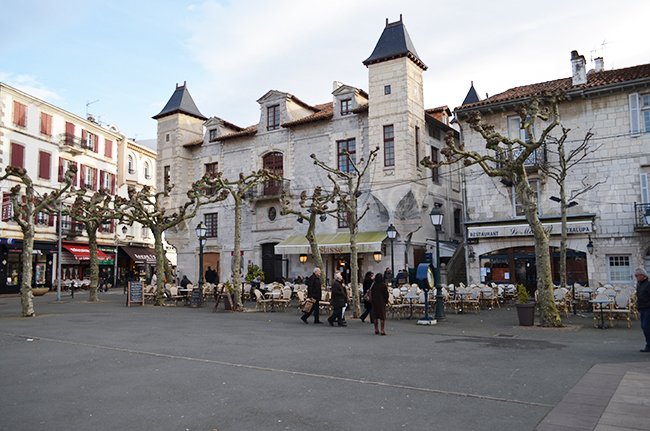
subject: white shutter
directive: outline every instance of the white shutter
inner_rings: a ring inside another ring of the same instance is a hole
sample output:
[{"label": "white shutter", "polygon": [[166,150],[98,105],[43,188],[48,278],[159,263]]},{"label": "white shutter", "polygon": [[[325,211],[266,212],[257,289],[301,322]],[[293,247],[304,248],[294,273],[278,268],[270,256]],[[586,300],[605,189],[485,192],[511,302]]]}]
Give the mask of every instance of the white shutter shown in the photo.
[{"label": "white shutter", "polygon": [[650,191],[648,187],[648,174],[646,173],[641,173],[640,176],[640,184],[641,198],[641,202],[642,204],[646,204],[650,203]]},{"label": "white shutter", "polygon": [[633,135],[640,134],[640,120],[639,101],[639,97],[638,93],[629,94],[630,123],[630,133]]}]

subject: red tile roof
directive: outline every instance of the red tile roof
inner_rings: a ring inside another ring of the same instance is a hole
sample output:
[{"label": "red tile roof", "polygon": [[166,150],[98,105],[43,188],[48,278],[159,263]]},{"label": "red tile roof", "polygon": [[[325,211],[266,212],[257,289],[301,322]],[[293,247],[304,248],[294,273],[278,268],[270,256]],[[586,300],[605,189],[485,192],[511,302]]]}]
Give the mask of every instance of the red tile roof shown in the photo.
[{"label": "red tile roof", "polygon": [[257,132],[257,126],[259,125],[255,124],[239,131],[218,137],[217,141],[222,141],[242,137],[254,136]]},{"label": "red tile roof", "polygon": [[310,108],[317,110],[315,113],[299,119],[289,122],[283,123],[281,127],[287,128],[301,125],[329,119],[333,118],[333,102],[328,103],[316,105]]},{"label": "red tile roof", "polygon": [[574,92],[579,93],[585,93],[609,87],[635,83],[640,80],[650,81],[650,64],[645,64],[626,68],[596,72],[590,72],[587,76],[587,83],[575,86],[572,83],[572,78],[566,78],[512,88],[493,96],[475,103],[463,105],[455,109],[462,111],[478,108],[485,107],[496,104],[505,104],[541,95],[547,92],[553,92],[560,91],[570,94]]}]

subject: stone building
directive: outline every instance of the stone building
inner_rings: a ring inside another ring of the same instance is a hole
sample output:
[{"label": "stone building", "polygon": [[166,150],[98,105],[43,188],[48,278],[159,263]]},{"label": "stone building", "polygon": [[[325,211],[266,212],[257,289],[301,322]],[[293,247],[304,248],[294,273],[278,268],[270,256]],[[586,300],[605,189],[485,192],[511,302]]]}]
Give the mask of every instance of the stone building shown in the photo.
[{"label": "stone building", "polygon": [[[326,173],[314,165],[310,155],[315,154],[328,165],[343,170],[350,169],[343,154],[347,150],[356,161],[367,158],[372,149],[379,147],[378,157],[364,181],[359,201],[361,208],[370,207],[360,226],[360,271],[381,271],[391,266],[390,243],[386,238],[386,229],[392,223],[399,233],[393,244],[395,271],[424,262],[436,236],[428,215],[434,204],[441,205],[446,215],[441,235],[443,261],[452,264],[463,260],[463,252],[455,253],[462,234],[462,208],[460,175],[457,169],[426,170],[418,162],[426,155],[437,159],[446,132],[456,132],[450,125],[450,112],[447,106],[428,110],[424,107],[422,74],[427,68],[418,55],[401,18],[398,22],[388,23],[372,53],[363,63],[368,68],[368,91],[334,81],[331,101],[312,105],[287,92],[270,90],[256,101],[260,106],[260,122],[248,127],[240,127],[219,117],[206,117],[197,108],[185,84],[178,85],[165,107],[154,117],[158,122],[158,184],[174,184],[169,200],[169,208],[182,204],[187,188],[205,172],[219,170],[229,179],[265,167],[285,178],[282,183],[262,184],[249,195],[243,215],[242,242],[243,265],[254,262],[265,271],[267,281],[309,274],[313,266],[305,238],[306,223],[299,223],[296,216],[281,216],[280,194],[287,190],[296,205],[301,191],[309,192],[319,185],[331,189]],[[234,236],[233,201],[226,201],[201,208],[199,215],[182,229],[167,233],[167,239],[178,249],[178,269],[196,280],[198,244],[193,228],[202,220],[209,229],[204,252],[204,266],[217,267],[221,281],[230,277]],[[342,269],[349,279],[349,235],[347,227],[336,218],[327,217],[316,227],[327,277],[331,279],[334,271]]]},{"label": "stone building", "polygon": [[[606,71],[602,58],[595,59],[594,69],[588,72],[584,57],[573,51],[566,71],[572,70],[571,77],[513,88],[480,101],[473,86],[462,106],[455,110],[460,121],[462,138],[467,148],[485,152],[485,141],[465,123],[470,111],[478,110],[485,121],[495,126],[496,130],[510,137],[524,137],[514,110],[517,105],[545,91],[564,91],[567,97],[560,105],[561,125],[570,129],[567,151],[581,143],[587,132],[594,133],[589,147],[595,151],[568,172],[567,189],[569,193],[581,190],[587,185],[601,183],[597,187],[568,203],[568,281],[594,285],[601,283],[631,284],[634,268],[640,266],[650,269],[650,226],[644,217],[650,202],[648,176],[650,166],[650,64]],[[486,176],[480,168],[475,166],[465,169],[468,252],[468,277],[470,282],[489,281],[526,284],[533,290],[536,277],[533,239],[511,185]],[[550,143],[530,158],[527,169],[532,185],[537,188],[540,219],[550,232],[553,278],[559,284],[560,209],[558,184],[539,169],[542,163],[558,164],[557,147]],[[540,131],[544,124],[535,124],[535,130]],[[553,134],[556,138],[561,131],[558,127]]]}]

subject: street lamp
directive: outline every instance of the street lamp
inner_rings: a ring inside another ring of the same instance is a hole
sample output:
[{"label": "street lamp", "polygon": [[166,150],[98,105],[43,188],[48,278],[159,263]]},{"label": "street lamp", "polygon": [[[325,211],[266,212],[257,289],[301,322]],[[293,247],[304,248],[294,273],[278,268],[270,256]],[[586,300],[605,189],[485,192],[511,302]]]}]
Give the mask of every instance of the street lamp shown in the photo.
[{"label": "street lamp", "polygon": [[588,240],[589,240],[587,245],[586,247],[589,254],[593,254],[594,250],[594,245],[592,241],[591,237],[589,234]]},{"label": "street lamp", "polygon": [[373,253],[373,258],[377,263],[381,261],[382,257],[382,255],[381,251],[377,251]]},{"label": "street lamp", "polygon": [[[391,277],[393,278],[395,277],[394,268],[394,240],[396,237],[398,233],[396,229],[392,223],[391,223],[387,229],[386,233],[389,239],[390,239],[391,247]],[[392,280],[390,280],[385,282],[389,283],[390,282],[392,286]]]},{"label": "street lamp", "polygon": [[306,263],[308,256],[305,254],[300,254],[299,256],[299,260],[301,264],[302,264]]},{"label": "street lamp", "polygon": [[[206,239],[207,229],[203,224],[202,220],[195,230],[197,237],[199,241],[199,266],[198,289],[198,297],[197,301],[196,306],[200,306],[202,301],[203,289],[203,249],[204,243]],[[194,300],[193,303],[194,306]]]},{"label": "street lamp", "polygon": [[444,214],[440,206],[434,205],[430,213],[430,219],[432,224],[435,228],[436,256],[436,261],[434,274],[436,289],[436,296],[435,319],[440,320],[444,319],[444,309],[440,270],[440,259],[439,236],[439,232],[441,229],[443,222]]}]

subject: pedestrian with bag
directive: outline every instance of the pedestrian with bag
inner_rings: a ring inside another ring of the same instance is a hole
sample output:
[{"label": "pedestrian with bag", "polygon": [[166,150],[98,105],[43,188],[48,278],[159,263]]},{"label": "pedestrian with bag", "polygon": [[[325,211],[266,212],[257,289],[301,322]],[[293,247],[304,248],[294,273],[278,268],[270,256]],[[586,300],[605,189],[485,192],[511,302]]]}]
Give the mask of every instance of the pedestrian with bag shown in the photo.
[{"label": "pedestrian with bag", "polygon": [[307,325],[309,316],[313,314],[314,316],[314,324],[320,324],[324,323],[319,320],[319,303],[322,295],[321,280],[320,278],[321,274],[320,268],[316,267],[311,276],[308,277],[306,281],[307,287],[307,299],[313,301],[313,306],[308,312],[304,312],[300,319]]},{"label": "pedestrian with bag", "polygon": [[336,321],[339,327],[344,327],[348,325],[343,318],[343,310],[348,301],[347,290],[343,285],[343,278],[341,272],[336,272],[331,288],[331,297],[330,301],[332,308],[332,315],[327,319],[330,326],[334,326],[334,322]]},{"label": "pedestrian with bag", "polygon": [[637,307],[640,317],[640,325],[645,337],[645,347],[639,351],[646,353],[650,352],[650,280],[648,279],[648,275],[644,268],[637,268],[634,275],[637,281],[636,291],[637,301]]},{"label": "pedestrian with bag", "polygon": [[[362,295],[364,307],[364,311],[360,317],[360,320],[365,323],[365,318],[370,314],[372,306],[369,292],[372,286],[373,282],[373,273],[369,270],[365,275],[363,282],[362,289]],[[370,322],[374,324],[374,320],[371,314],[370,318]]]},{"label": "pedestrian with bag", "polygon": [[[381,274],[376,274],[371,289],[371,317],[374,321],[375,334],[386,335],[385,331],[386,309],[386,304],[388,303],[389,295],[388,289],[383,277]],[[378,321],[381,320],[381,333],[379,330]]]}]

